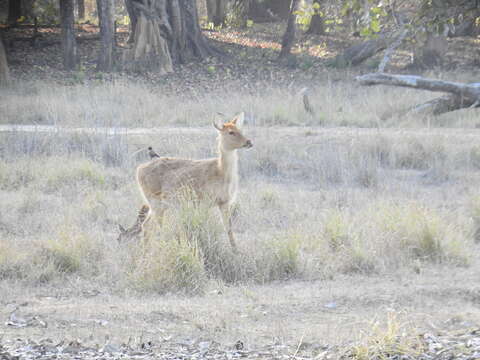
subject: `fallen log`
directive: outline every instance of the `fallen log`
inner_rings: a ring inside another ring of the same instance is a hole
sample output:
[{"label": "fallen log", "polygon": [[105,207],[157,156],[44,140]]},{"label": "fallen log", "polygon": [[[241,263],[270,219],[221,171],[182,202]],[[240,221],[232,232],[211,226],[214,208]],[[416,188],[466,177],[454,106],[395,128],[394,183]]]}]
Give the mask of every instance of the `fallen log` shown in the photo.
[{"label": "fallen log", "polygon": [[431,79],[410,75],[395,75],[380,73],[372,73],[359,76],[355,79],[362,85],[385,85],[406,87],[437,92],[444,92],[450,94],[432,100],[423,104],[417,105],[408,112],[423,112],[427,111],[437,115],[447,112],[464,108],[472,108],[480,106],[480,83],[462,83]]}]

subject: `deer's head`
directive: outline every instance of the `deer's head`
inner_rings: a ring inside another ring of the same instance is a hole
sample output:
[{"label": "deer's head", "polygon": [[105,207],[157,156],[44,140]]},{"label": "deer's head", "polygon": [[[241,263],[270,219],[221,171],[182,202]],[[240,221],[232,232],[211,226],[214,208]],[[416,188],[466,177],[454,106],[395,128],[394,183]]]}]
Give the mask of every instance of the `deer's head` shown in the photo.
[{"label": "deer's head", "polygon": [[251,141],[244,136],[241,130],[244,120],[244,113],[242,112],[234,117],[234,119],[228,122],[221,124],[215,122],[213,123],[214,127],[218,130],[219,134],[220,142],[220,146],[225,150],[229,150],[229,151],[242,148],[250,148],[254,145]]}]

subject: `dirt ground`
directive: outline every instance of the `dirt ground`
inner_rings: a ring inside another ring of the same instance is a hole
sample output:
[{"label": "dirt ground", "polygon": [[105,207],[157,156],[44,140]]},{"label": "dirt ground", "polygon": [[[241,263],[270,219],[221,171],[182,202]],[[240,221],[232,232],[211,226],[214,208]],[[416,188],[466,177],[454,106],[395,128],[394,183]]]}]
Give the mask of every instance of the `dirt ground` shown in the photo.
[{"label": "dirt ground", "polygon": [[[180,355],[182,346],[202,347],[205,342],[233,350],[238,342],[243,343],[243,350],[255,354],[273,346],[280,347],[279,354],[293,355],[299,346],[304,356],[311,356],[336,346],[345,346],[359,339],[377,323],[384,327],[389,315],[394,314],[403,331],[420,333],[480,328],[480,266],[478,255],[470,268],[428,268],[380,277],[342,276],[329,280],[279,282],[266,285],[246,285],[238,287],[216,287],[214,283],[210,292],[203,297],[155,296],[139,297],[126,294],[121,296],[108,294],[97,288],[79,292],[76,288],[86,288],[73,280],[61,287],[54,286],[40,287],[26,290],[9,283],[2,283],[0,338],[3,344],[13,344],[17,338],[40,342],[48,340],[53,344],[76,341],[90,347],[110,345],[119,347],[125,344],[141,347],[148,343],[153,352],[173,347]],[[21,327],[8,323],[12,313],[29,324]]]}]

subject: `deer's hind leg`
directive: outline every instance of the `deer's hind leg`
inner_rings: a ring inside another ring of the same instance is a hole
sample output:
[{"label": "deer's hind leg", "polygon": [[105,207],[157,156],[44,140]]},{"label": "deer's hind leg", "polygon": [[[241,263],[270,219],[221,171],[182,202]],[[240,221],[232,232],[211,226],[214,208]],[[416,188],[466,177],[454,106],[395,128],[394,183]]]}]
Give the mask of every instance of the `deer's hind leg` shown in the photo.
[{"label": "deer's hind leg", "polygon": [[146,239],[153,235],[158,227],[161,227],[163,224],[163,219],[165,210],[165,206],[161,199],[152,198],[148,200],[149,206],[149,210],[148,215],[142,225],[143,233]]}]

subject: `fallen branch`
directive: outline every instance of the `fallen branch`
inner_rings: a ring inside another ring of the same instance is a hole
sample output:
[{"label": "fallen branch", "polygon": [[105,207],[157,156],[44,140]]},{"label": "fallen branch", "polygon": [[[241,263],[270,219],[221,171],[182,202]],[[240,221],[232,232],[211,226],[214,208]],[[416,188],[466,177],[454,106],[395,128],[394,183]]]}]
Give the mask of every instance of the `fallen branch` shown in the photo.
[{"label": "fallen branch", "polygon": [[362,85],[379,85],[379,84],[412,88],[437,92],[445,92],[450,94],[416,106],[408,112],[430,111],[435,115],[463,108],[479,107],[480,103],[480,83],[469,83],[469,84],[431,79],[424,78],[419,76],[407,75],[393,75],[381,73],[372,73],[356,77],[356,80]]}]

